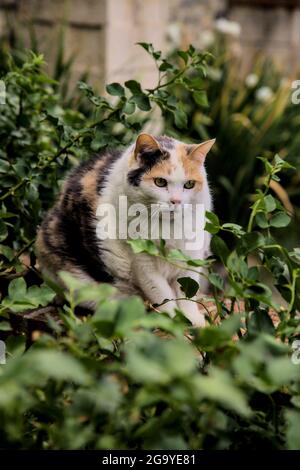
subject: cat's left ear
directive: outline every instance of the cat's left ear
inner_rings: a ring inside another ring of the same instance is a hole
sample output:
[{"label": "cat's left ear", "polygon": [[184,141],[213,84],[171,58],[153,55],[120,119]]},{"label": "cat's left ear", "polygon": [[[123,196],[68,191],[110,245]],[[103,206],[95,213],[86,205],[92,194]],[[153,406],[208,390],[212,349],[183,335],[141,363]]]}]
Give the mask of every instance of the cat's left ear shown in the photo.
[{"label": "cat's left ear", "polygon": [[210,151],[216,140],[217,139],[212,139],[197,145],[192,145],[190,146],[191,150],[189,157],[198,161],[201,163],[203,163],[209,151]]},{"label": "cat's left ear", "polygon": [[159,144],[155,138],[152,135],[144,133],[141,133],[137,138],[134,152],[135,158],[137,158],[142,154],[147,152],[152,153],[161,152],[161,149]]}]

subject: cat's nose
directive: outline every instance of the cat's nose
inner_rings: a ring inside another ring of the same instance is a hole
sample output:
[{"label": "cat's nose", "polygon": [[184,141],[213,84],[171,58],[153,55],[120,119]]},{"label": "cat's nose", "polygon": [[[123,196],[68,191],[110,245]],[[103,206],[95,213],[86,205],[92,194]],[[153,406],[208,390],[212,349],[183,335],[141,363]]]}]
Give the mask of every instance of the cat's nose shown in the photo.
[{"label": "cat's nose", "polygon": [[172,205],[173,204],[176,205],[181,204],[181,200],[182,199],[178,198],[173,197],[170,201]]}]

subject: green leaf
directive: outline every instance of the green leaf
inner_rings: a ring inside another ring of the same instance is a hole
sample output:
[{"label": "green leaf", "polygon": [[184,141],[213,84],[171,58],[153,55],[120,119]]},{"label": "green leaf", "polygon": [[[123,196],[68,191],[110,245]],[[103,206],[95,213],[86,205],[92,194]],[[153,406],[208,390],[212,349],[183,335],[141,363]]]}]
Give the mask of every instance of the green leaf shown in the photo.
[{"label": "green leaf", "polygon": [[227,260],[227,268],[235,275],[236,273],[240,275],[242,278],[246,278],[248,273],[248,266],[243,257],[239,256],[238,255],[236,251],[232,251],[229,256]]},{"label": "green leaf", "polygon": [[136,297],[132,297],[127,299],[126,299],[121,303],[118,311],[118,315],[116,321],[115,331],[117,335],[124,336],[128,332],[130,332],[134,325],[145,316],[145,307],[143,302],[140,298]]},{"label": "green leaf", "polygon": [[27,294],[30,301],[35,303],[37,307],[38,306],[45,306],[47,305],[52,301],[56,294],[51,288],[45,285],[44,285],[40,287],[35,285],[28,288]]},{"label": "green leaf", "polygon": [[243,235],[239,242],[237,246],[237,251],[239,255],[245,255],[245,256],[249,253],[254,251],[259,248],[264,246],[266,243],[264,236],[261,233],[257,232],[250,232],[252,233],[247,233]]},{"label": "green leaf", "polygon": [[286,434],[287,446],[289,450],[300,450],[300,412],[295,410],[286,410]]},{"label": "green leaf", "polygon": [[6,341],[6,345],[8,360],[18,357],[23,355],[26,349],[26,337],[24,336],[15,336],[11,335]]},{"label": "green leaf", "polygon": [[94,327],[95,327],[96,331],[100,336],[100,345],[103,338],[111,338],[114,334],[115,327],[117,315],[120,306],[118,302],[114,299],[105,301],[98,305],[96,312],[92,318],[92,322]]},{"label": "green leaf", "polygon": [[280,158],[278,154],[276,154],[274,158],[275,166],[276,166],[280,169],[295,169],[295,167],[284,160]]},{"label": "green leaf", "polygon": [[273,174],[271,178],[273,180],[277,182],[280,182],[280,178],[275,174]]},{"label": "green leaf", "polygon": [[4,245],[0,245],[0,254],[4,256],[10,261],[14,258],[15,254],[12,248],[8,246]]},{"label": "green leaf", "polygon": [[218,233],[220,230],[220,228],[214,225],[209,222],[206,222],[205,228],[205,232],[206,231],[213,235]]},{"label": "green leaf", "polygon": [[212,224],[216,226],[220,226],[220,222],[218,217],[215,213],[208,211],[206,211],[205,215],[206,217]]},{"label": "green leaf", "polygon": [[178,56],[182,58],[184,60],[185,64],[187,64],[189,57],[188,53],[186,51],[178,50],[177,52]]},{"label": "green leaf", "polygon": [[195,47],[191,44],[190,44],[188,49],[187,52],[190,57],[193,57],[196,51]]},{"label": "green leaf", "polygon": [[299,380],[299,367],[292,362],[290,357],[274,357],[269,362],[267,366],[267,373],[269,377],[271,382],[280,387],[284,386]]},{"label": "green leaf", "polygon": [[0,321],[0,331],[11,331],[12,329],[12,328],[9,322],[5,321]]},{"label": "green leaf", "polygon": [[76,297],[75,295],[76,304],[78,305],[85,302],[94,301],[96,305],[97,305],[104,300],[109,299],[116,293],[116,289],[110,284],[103,283],[101,284],[97,284],[90,282],[92,283],[83,283],[76,291]]},{"label": "green leaf", "polygon": [[209,105],[206,92],[204,91],[196,91],[193,93],[193,97],[195,101],[199,106],[204,107],[208,107]]},{"label": "green leaf", "polygon": [[272,300],[272,292],[270,288],[264,284],[262,283],[257,283],[247,287],[244,291],[244,295],[248,298],[252,298],[271,306],[276,309],[279,308],[277,304]]},{"label": "green leaf", "polygon": [[181,339],[174,339],[170,340],[163,345],[163,349],[165,360],[166,367],[169,372],[173,378],[186,377],[196,369],[196,362],[194,352],[191,346],[180,338]]},{"label": "green leaf", "polygon": [[220,222],[218,216],[212,212],[206,211],[206,217],[207,221],[205,226],[205,230],[212,234],[215,234],[219,232],[220,228]]},{"label": "green leaf", "polygon": [[236,386],[228,372],[216,368],[212,368],[209,376],[203,376],[197,381],[197,385],[199,392],[203,397],[208,399],[213,402],[216,402],[244,416],[249,416],[251,413],[247,403],[246,396],[243,391]]},{"label": "green leaf", "polygon": [[141,42],[136,43],[139,45],[143,48],[148,52],[153,51],[153,45],[151,43]]},{"label": "green leaf", "polygon": [[199,289],[199,285],[194,279],[187,277],[184,277],[177,279],[177,281],[180,285],[182,290],[187,298],[191,298],[195,296]]},{"label": "green leaf", "polygon": [[272,217],[269,222],[272,227],[281,228],[285,227],[290,224],[291,219],[286,213],[282,211],[283,212],[278,212],[272,216]]},{"label": "green leaf", "polygon": [[172,64],[164,60],[159,67],[159,70],[163,72],[168,70],[172,70],[174,68]]},{"label": "green leaf", "polygon": [[261,212],[258,212],[255,217],[257,225],[261,228],[264,229],[268,227],[269,227],[269,223],[266,217],[265,213]]},{"label": "green leaf", "polygon": [[275,328],[271,318],[268,313],[268,310],[260,308],[256,310],[251,314],[249,319],[248,320],[248,331],[250,335],[255,335],[253,336],[260,334],[260,332],[264,332],[273,335],[275,331]]},{"label": "green leaf", "polygon": [[300,408],[300,395],[296,396],[298,395],[294,396],[291,400],[291,402],[295,407]]},{"label": "green leaf", "polygon": [[29,202],[30,201],[32,203],[36,201],[39,197],[38,189],[34,183],[32,183],[28,185],[26,191],[26,196]]},{"label": "green leaf", "polygon": [[259,276],[259,270],[257,266],[253,266],[248,269],[247,278],[247,279],[250,283],[254,283],[258,280]]},{"label": "green leaf", "polygon": [[[289,256],[293,258],[293,259],[299,263],[300,263],[300,248],[294,248],[292,252],[289,252]],[[0,248],[0,253],[1,251],[1,246]]]},{"label": "green leaf", "polygon": [[5,161],[7,160],[0,159],[0,173],[7,173],[9,170],[10,166],[9,162]]},{"label": "green leaf", "polygon": [[20,277],[11,281],[8,288],[8,294],[10,299],[14,301],[20,300],[24,300],[26,296],[26,283],[24,279],[25,278]]},{"label": "green leaf", "polygon": [[136,344],[131,343],[127,344],[126,351],[126,367],[130,375],[135,381],[152,386],[158,384],[163,385],[168,383],[175,379],[188,379],[191,374],[196,371],[196,362],[194,352],[190,345],[181,339],[162,340],[154,337],[148,334],[137,334],[135,337]]},{"label": "green leaf", "polygon": [[233,223],[226,223],[221,226],[221,228],[224,230],[232,232],[232,233],[238,237],[240,237],[245,233],[243,229],[240,225]]},{"label": "green leaf", "polygon": [[241,321],[241,315],[235,314],[226,319],[219,325],[211,325],[204,328],[200,329],[197,335],[196,344],[201,347],[205,351],[210,352],[220,348],[224,348],[232,344],[232,337],[237,331],[240,327]]},{"label": "green leaf", "polygon": [[129,101],[128,101],[124,104],[123,108],[123,112],[129,115],[133,114],[136,108],[136,107],[135,103],[133,103]]},{"label": "green leaf", "polygon": [[263,200],[264,202],[266,211],[269,213],[273,212],[276,208],[276,202],[275,198],[271,195],[266,195]]},{"label": "green leaf", "polygon": [[111,95],[116,96],[120,96],[118,97],[124,96],[125,92],[123,86],[122,86],[118,83],[112,83],[106,86],[106,91]]},{"label": "green leaf", "polygon": [[0,220],[0,242],[1,242],[6,239],[8,235],[8,231],[7,226],[1,218]]},{"label": "green leaf", "polygon": [[229,250],[225,242],[217,235],[213,235],[211,242],[211,248],[214,254],[215,254],[221,259],[224,264],[226,264],[227,258],[229,255]]},{"label": "green leaf", "polygon": [[75,358],[68,354],[57,351],[45,350],[36,350],[26,355],[26,362],[28,367],[39,372],[43,376],[45,377],[63,381],[72,381],[79,384],[88,384],[91,380],[83,365]]},{"label": "green leaf", "polygon": [[174,112],[174,116],[175,124],[178,128],[183,129],[187,127],[187,114],[183,110],[179,108]]},{"label": "green leaf", "polygon": [[156,384],[167,384],[170,380],[170,375],[169,371],[165,368],[161,362],[148,357],[137,350],[134,350],[130,348],[127,352],[126,357],[126,364],[128,371],[131,376],[135,381],[143,383]]},{"label": "green leaf", "polygon": [[171,249],[167,254],[168,259],[171,261],[184,261],[184,262],[188,261],[189,257],[182,252],[181,250],[175,249]]},{"label": "green leaf", "polygon": [[211,284],[218,288],[220,290],[224,290],[224,281],[218,273],[210,273],[208,276],[208,280],[209,280]]},{"label": "green leaf", "polygon": [[187,261],[187,265],[189,266],[198,267],[207,267],[211,264],[211,260],[204,259],[190,259]]},{"label": "green leaf", "polygon": [[149,254],[152,255],[157,255],[159,254],[159,250],[156,244],[151,240],[135,239],[137,240],[128,240],[128,244],[133,248],[134,253],[140,253],[144,252]]},{"label": "green leaf", "polygon": [[125,82],[125,87],[129,89],[133,95],[136,95],[143,94],[140,83],[135,80],[129,80]]},{"label": "green leaf", "polygon": [[130,98],[130,102],[132,102],[136,104],[142,111],[148,111],[152,108],[151,107],[150,101],[147,95],[143,94],[137,94],[139,95],[134,95]]}]

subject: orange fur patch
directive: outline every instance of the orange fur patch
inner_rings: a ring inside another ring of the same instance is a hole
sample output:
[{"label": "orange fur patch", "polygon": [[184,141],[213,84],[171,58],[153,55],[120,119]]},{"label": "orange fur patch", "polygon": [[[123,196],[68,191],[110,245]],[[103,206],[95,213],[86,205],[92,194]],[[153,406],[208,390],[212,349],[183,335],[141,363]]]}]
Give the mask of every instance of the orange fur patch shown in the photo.
[{"label": "orange fur patch", "polygon": [[81,179],[80,181],[82,188],[82,195],[88,202],[91,207],[96,211],[98,202],[97,189],[97,180],[101,167],[104,167],[105,159],[96,162],[93,168],[88,171]]},{"label": "orange fur patch", "polygon": [[189,153],[186,145],[180,143],[177,150],[178,156],[182,163],[187,179],[188,180],[194,180],[196,183],[196,189],[200,190],[202,186],[203,182],[203,177],[201,173],[199,161],[193,159]]}]

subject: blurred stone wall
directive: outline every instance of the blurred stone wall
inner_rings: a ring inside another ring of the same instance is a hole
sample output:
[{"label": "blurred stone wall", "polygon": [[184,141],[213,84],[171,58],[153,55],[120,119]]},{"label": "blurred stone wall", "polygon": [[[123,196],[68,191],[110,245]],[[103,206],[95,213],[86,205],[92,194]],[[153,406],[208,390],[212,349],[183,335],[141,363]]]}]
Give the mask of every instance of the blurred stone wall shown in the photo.
[{"label": "blurred stone wall", "polygon": [[[145,86],[151,86],[155,81],[157,73],[153,67],[153,63],[144,50],[135,44],[140,41],[152,42],[157,49],[167,50],[175,45],[182,46],[191,42],[198,43],[202,30],[211,26],[217,10],[225,4],[225,0],[79,0],[0,0],[0,26],[5,24],[5,18],[10,17],[9,25],[14,23],[16,35],[21,38],[26,47],[32,48],[34,36],[37,42],[39,51],[43,52],[51,70],[54,68],[59,52],[62,35],[64,46],[64,58],[66,62],[74,56],[74,63],[72,67],[73,81],[77,80],[84,72],[88,72],[90,81],[98,86],[105,81],[122,81],[133,76],[143,81]],[[4,36],[4,26],[0,31],[0,35]]]},{"label": "blurred stone wall", "polygon": [[50,69],[54,69],[59,53],[59,48],[63,43],[63,54],[65,62],[73,58],[72,72],[74,81],[81,77],[87,71],[89,75],[89,81],[100,87],[104,82],[121,81],[133,76],[142,81],[146,87],[154,83],[157,73],[153,67],[152,61],[142,49],[134,44],[139,41],[151,42],[159,49],[167,50],[175,46],[184,47],[191,43],[205,47],[215,26],[215,19],[224,17],[241,24],[241,33],[235,40],[239,46],[245,69],[250,67],[253,56],[262,51],[269,53],[278,63],[288,71],[295,70],[299,64],[298,45],[300,37],[300,2],[295,0],[295,7],[291,7],[292,0],[289,1],[290,8],[258,6],[259,0],[193,0],[0,0],[0,36],[13,35],[22,40],[24,45],[31,49],[35,39],[39,50],[44,53]]},{"label": "blurred stone wall", "polygon": [[239,2],[233,2],[228,15],[230,19],[241,24],[240,44],[245,68],[249,69],[254,56],[262,52],[271,56],[277,64],[281,67],[288,73],[300,71],[300,56],[299,52],[300,36],[300,2],[288,0],[289,7],[284,7],[285,1],[274,2],[282,6],[266,7],[239,5],[233,5]]},{"label": "blurred stone wall", "polygon": [[138,42],[152,42],[156,49],[168,50],[175,46],[184,47],[192,43],[196,45],[200,44],[201,32],[212,28],[213,23],[216,13],[224,10],[226,0],[107,0],[106,47],[106,69],[108,81],[128,79],[134,75],[144,82],[145,86],[151,86],[157,77],[157,73],[153,66],[153,62],[142,49],[134,45]]},{"label": "blurred stone wall", "polygon": [[[64,62],[72,61],[72,67],[73,81],[88,72],[92,82],[101,84],[105,78],[105,33],[106,11],[106,0],[18,0],[11,2],[15,4],[15,22],[14,27],[17,41],[29,49],[34,49],[36,43],[39,52],[43,53],[52,73],[62,50]],[[5,6],[1,9],[7,13]],[[13,21],[10,17],[10,26]],[[4,2],[0,0],[0,6]]]}]

